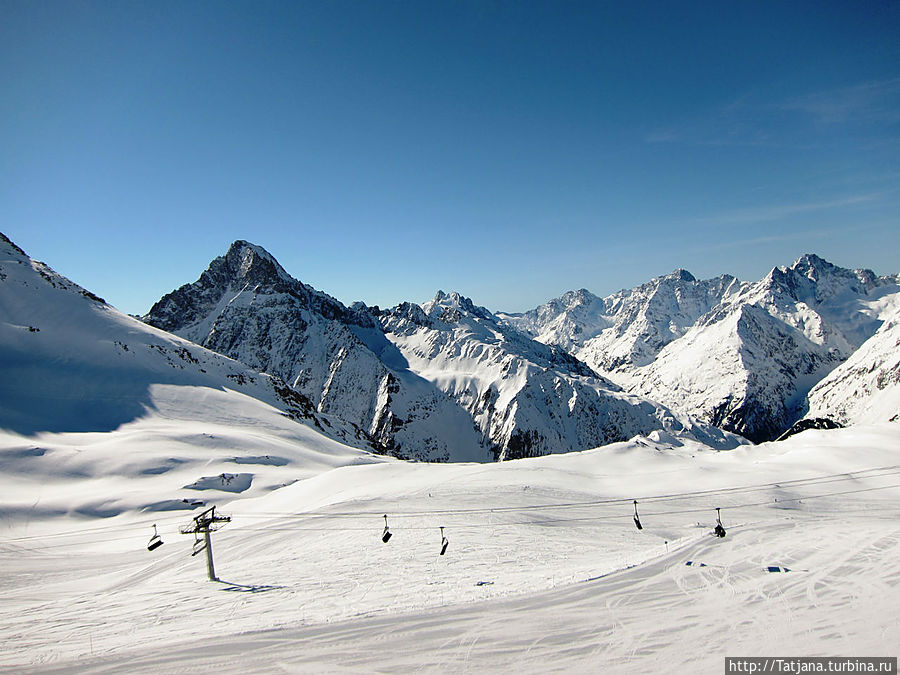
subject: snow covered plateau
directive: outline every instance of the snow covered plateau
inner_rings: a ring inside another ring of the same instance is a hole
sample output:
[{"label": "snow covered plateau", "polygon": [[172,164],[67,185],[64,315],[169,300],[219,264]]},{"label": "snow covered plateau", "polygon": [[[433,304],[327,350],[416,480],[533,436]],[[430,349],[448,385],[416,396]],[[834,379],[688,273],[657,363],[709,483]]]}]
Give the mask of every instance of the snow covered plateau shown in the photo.
[{"label": "snow covered plateau", "polygon": [[[0,236],[0,589],[0,671],[51,673],[723,672],[727,656],[896,656],[900,637],[900,349],[897,278],[837,268],[811,255],[752,284],[728,277],[700,282],[682,270],[603,300],[580,290],[523,315],[495,314],[452,292],[390,309],[348,306],[290,277],[267,251],[239,241],[198,279],[157,302],[144,322],[119,312]],[[194,520],[211,507],[229,519],[211,534],[216,579],[211,579]],[[804,430],[781,441],[768,440],[802,417],[833,419],[841,428]],[[155,531],[164,543],[148,550]],[[728,533],[714,537],[718,518]]]}]

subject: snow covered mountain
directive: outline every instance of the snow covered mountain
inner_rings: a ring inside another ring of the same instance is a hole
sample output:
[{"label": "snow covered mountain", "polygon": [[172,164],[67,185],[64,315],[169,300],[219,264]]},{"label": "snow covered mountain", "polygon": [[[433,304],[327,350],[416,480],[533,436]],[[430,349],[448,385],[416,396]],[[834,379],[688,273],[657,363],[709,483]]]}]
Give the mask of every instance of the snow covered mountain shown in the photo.
[{"label": "snow covered mountain", "polygon": [[620,387],[599,376],[563,350],[537,342],[506,325],[486,309],[459,294],[438,292],[433,300],[421,306],[405,303],[391,310],[375,312],[387,336],[413,370],[453,398],[472,416],[478,429],[496,450],[500,459],[520,458],[593,447],[656,431],[693,436],[717,447],[734,447],[737,439],[674,414],[656,403],[621,391]]},{"label": "snow covered mountain", "polygon": [[809,394],[809,411],[806,418],[829,418],[843,425],[874,423],[885,421],[900,421],[900,304],[897,310],[885,321],[874,335],[870,338],[845,361],[814,387]]},{"label": "snow covered mountain", "polygon": [[339,301],[291,277],[266,250],[245,241],[236,241],[224,256],[215,259],[197,280],[161,298],[145,317],[146,322],[240,361],[256,369],[277,376],[310,401],[318,412],[335,415],[361,428],[377,442],[380,451],[402,457],[436,461],[485,461],[492,458],[466,412],[437,388],[411,371],[368,311],[343,306]]},{"label": "snow covered mountain", "polygon": [[268,252],[247,242],[237,241],[223,257],[214,260],[198,281],[163,297],[144,320],[279,377],[314,402],[317,410],[337,415],[367,430],[391,454],[428,460],[488,461],[583,449],[652,432],[694,433],[710,442],[733,448],[737,441],[715,430],[678,417],[657,404],[626,393],[562,350],[542,345],[503,325],[489,311],[454,293],[441,294],[423,307],[406,302],[386,312],[358,303],[350,308],[290,277]]},{"label": "snow covered mountain", "polygon": [[[366,435],[345,421],[316,412],[311,402],[276,378],[122,314],[93,294],[31,258],[0,233],[0,474],[7,478],[0,514],[4,520],[26,512],[31,520],[69,514],[76,518],[113,516],[124,513],[188,510],[225,494],[232,498],[258,496],[323,469],[354,463],[379,462]],[[128,489],[110,489],[117,480]]]},{"label": "snow covered mountain", "polygon": [[[783,441],[718,452],[730,435],[711,436],[711,446],[667,433],[686,421],[596,375],[561,350],[535,343],[460,295],[439,293],[432,302],[386,310],[332,307],[355,317],[342,324],[392,373],[402,371],[455,404],[476,436],[512,423],[537,435],[569,429],[581,402],[622,431],[644,410],[655,432],[592,450],[489,465],[408,463],[366,451],[367,437],[269,375],[128,317],[23,252],[0,234],[0,563],[5,612],[0,613],[0,669],[18,672],[270,672],[371,671],[596,672],[599,652],[606,672],[712,672],[728,654],[802,653],[889,654],[900,638],[894,611],[900,598],[899,428],[895,423],[803,432]],[[845,336],[856,326],[887,319],[851,357],[820,384],[823,405],[846,410],[851,423],[877,412],[865,402],[897,401],[898,295],[883,285],[847,302],[863,314],[852,321],[835,308]],[[184,527],[202,504],[232,518],[214,537],[217,578],[212,582]],[[740,313],[706,317],[725,337],[740,322],[763,321],[762,308],[747,304]],[[235,314],[248,322],[279,319],[272,312]],[[391,541],[382,541],[383,514],[390,514]],[[727,529],[727,538],[710,536],[719,516]],[[150,533],[159,533],[166,546],[149,550]],[[268,303],[261,277],[253,302]],[[631,515],[639,502],[642,527],[637,530]],[[469,408],[486,393],[493,403]],[[329,300],[319,293],[303,307]],[[404,636],[403,649],[384,648]]]},{"label": "snow covered mountain", "polygon": [[[0,425],[23,434],[44,431],[107,431],[141,416],[152,403],[152,387],[166,385],[231,389],[265,402],[315,425],[334,423],[316,414],[312,403],[271,376],[260,374],[243,364],[156,329],[115,310],[97,296],[60,275],[44,264],[31,259],[4,235],[0,235],[0,366],[4,374],[0,387]],[[360,444],[365,438],[339,423],[333,431]]]},{"label": "snow covered mountain", "polygon": [[740,290],[741,284],[733,277],[727,276],[699,282],[688,271],[679,269],[666,276],[656,278],[632,290],[623,290],[602,299],[583,289],[570,292],[522,315],[500,314],[506,322],[542,342],[557,345],[569,351],[600,373],[615,375],[650,363],[665,345],[683,335],[699,318],[721,302],[726,297]]},{"label": "snow covered mountain", "polygon": [[632,392],[652,398],[671,408],[758,441],[775,438],[806,411],[806,395],[812,386],[850,355],[880,327],[884,310],[900,292],[897,276],[877,277],[872,271],[841,269],[814,255],[805,255],[790,267],[777,267],[760,282],[746,284],[728,275],[700,282],[682,269],[638,287],[600,299],[584,291],[573,292],[523,315],[503,315],[505,321],[546,343],[559,344],[600,373]]}]

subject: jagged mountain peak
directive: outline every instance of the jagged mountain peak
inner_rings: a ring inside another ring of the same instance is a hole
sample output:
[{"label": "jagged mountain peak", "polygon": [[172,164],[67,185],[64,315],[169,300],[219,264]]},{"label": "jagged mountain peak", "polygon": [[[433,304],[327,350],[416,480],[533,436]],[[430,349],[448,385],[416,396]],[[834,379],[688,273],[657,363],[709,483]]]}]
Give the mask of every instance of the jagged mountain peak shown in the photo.
[{"label": "jagged mountain peak", "polygon": [[598,297],[585,288],[581,288],[581,289],[569,291],[565,293],[560,298],[570,302],[582,302],[596,299]]},{"label": "jagged mountain peak", "polygon": [[494,320],[494,315],[484,307],[476,306],[471,299],[455,291],[447,293],[439,289],[434,298],[423,305],[422,309],[429,318],[447,323],[457,323],[465,316],[472,316],[476,318]]},{"label": "jagged mountain peak", "polygon": [[23,258],[27,258],[27,254],[4,234],[0,231],[0,242],[3,248],[8,248],[12,253],[17,255]]},{"label": "jagged mountain peak", "polygon": [[682,268],[679,268],[664,276],[663,279],[688,282],[696,282],[697,280],[690,272]]},{"label": "jagged mountain peak", "polygon": [[785,266],[775,267],[761,283],[763,288],[770,289],[776,293],[785,293],[794,300],[814,304],[823,302],[837,295],[848,293],[867,295],[874,289],[889,283],[897,283],[897,277],[879,277],[873,271],[866,269],[849,269],[837,266],[815,254],[808,253],[803,255],[789,267]]},{"label": "jagged mountain peak", "polygon": [[[214,259],[196,282],[184,286],[166,295],[152,307],[144,320],[154,326],[173,332],[199,322],[205,331],[213,327],[205,319],[256,298],[263,299],[269,304],[285,304],[310,310],[328,319],[340,319],[349,323],[370,327],[375,324],[368,312],[349,309],[336,299],[290,276],[273,256],[262,247],[243,240],[237,240],[229,248],[226,254]],[[202,343],[200,336],[191,331],[189,338]]]},{"label": "jagged mountain peak", "polygon": [[[222,260],[224,272],[233,280],[240,280],[258,283],[275,283],[279,281],[291,282],[295,281],[282,267],[275,258],[265,248],[244,240],[236,240],[229,248]],[[216,259],[214,263],[221,259]]]},{"label": "jagged mountain peak", "polygon": [[805,253],[796,260],[790,269],[804,273],[810,273],[814,274],[821,270],[823,271],[836,269],[836,266],[814,253]]},{"label": "jagged mountain peak", "polygon": [[0,345],[7,387],[0,394],[0,428],[27,435],[46,432],[106,432],[158,413],[173,401],[213,412],[208,400],[216,399],[224,403],[233,395],[245,400],[238,407],[249,411],[264,403],[275,408],[272,412],[309,423],[343,442],[363,448],[369,440],[350,424],[316,414],[310,401],[281,381],[173,335],[154,329],[104,303],[100,298],[55,271],[46,264],[33,259],[4,235],[0,235],[0,306],[4,315],[0,325]]},{"label": "jagged mountain peak", "polygon": [[589,306],[601,300],[600,298],[586,289],[582,288],[577,290],[567,291],[557,299],[549,301],[547,304],[556,303],[560,310],[564,308],[570,310]]}]

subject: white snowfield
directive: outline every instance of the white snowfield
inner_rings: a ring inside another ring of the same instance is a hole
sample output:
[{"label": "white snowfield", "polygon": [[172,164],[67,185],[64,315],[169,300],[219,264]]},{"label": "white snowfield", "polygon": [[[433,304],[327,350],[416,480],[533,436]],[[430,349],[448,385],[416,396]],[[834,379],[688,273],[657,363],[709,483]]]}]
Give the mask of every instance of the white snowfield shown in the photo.
[{"label": "white snowfield", "polygon": [[[725,656],[897,656],[900,633],[900,426],[893,424],[801,433],[785,441],[726,451],[643,438],[583,452],[494,464],[441,465],[399,462],[347,448],[331,456],[311,437],[289,436],[284,418],[268,417],[252,402],[224,393],[217,419],[204,426],[177,406],[157,405],[153,414],[106,434],[0,435],[1,457],[37,461],[69,453],[83,458],[79,472],[61,460],[59,475],[43,488],[5,470],[2,477],[0,668],[16,672],[141,673],[426,672],[723,672]],[[167,511],[151,503],[144,481],[172,499],[194,496],[233,518],[212,535],[217,581],[208,581],[204,555],[191,556],[193,536],[177,532],[200,511]],[[170,469],[134,480],[114,467],[137,447],[137,457],[168,457]],[[106,517],[62,510],[62,502],[90,504],[101,495],[118,506]],[[254,474],[250,489],[238,493],[208,479],[223,475]],[[211,429],[205,466],[190,453],[203,428]],[[727,537],[711,536],[719,506]],[[165,545],[146,550],[155,522]],[[385,513],[393,537],[382,543]],[[636,498],[643,530],[632,522]],[[294,483],[275,490],[275,475]],[[442,528],[450,544],[440,556]],[[15,509],[7,510],[9,494],[18,495]],[[31,490],[31,511],[22,499]]]},{"label": "white snowfield", "polygon": [[[868,426],[803,432],[783,441],[723,450],[660,430],[588,451],[492,464],[404,462],[371,453],[353,425],[312,410],[274,378],[123,315],[0,237],[0,670],[10,672],[138,673],[519,672],[723,672],[726,656],[897,656],[900,635],[900,428],[896,421],[896,324],[885,324],[842,376],[861,397],[878,404]],[[195,556],[191,520],[211,507],[230,519],[211,535],[217,580],[208,580],[204,550]],[[712,537],[718,509],[728,535]],[[155,530],[165,543],[148,551]],[[836,377],[822,396],[842,390]],[[634,526],[634,499],[643,529]],[[382,542],[386,516],[391,538]]]}]

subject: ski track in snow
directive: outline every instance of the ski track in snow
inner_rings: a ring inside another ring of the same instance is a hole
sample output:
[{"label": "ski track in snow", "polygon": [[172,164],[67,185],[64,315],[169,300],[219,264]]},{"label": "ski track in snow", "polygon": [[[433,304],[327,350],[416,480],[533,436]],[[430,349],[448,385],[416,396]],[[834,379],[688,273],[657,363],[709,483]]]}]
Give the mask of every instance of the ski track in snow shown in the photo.
[{"label": "ski track in snow", "polygon": [[[266,545],[280,541],[285,532],[271,531],[264,537],[224,530],[213,536],[221,584],[205,581],[202,557],[193,558],[179,545],[148,563],[145,554],[126,553],[122,562],[111,563],[108,554],[56,553],[0,547],[5,574],[2,589],[9,611],[0,622],[4,645],[0,665],[21,672],[166,672],[186,668],[193,672],[597,672],[721,671],[725,655],[892,655],[900,641],[896,612],[900,595],[900,516],[894,499],[892,510],[880,502],[854,507],[848,515],[756,509],[746,523],[731,524],[725,540],[709,536],[709,527],[699,528],[664,554],[656,538],[632,530],[622,526],[605,533],[591,529],[593,559],[601,559],[604,549],[621,541],[646,539],[631,550],[634,557],[653,556],[641,564],[586,581],[590,555],[572,565],[578,551],[542,549],[532,528],[504,528],[469,545],[453,537],[445,559],[400,547],[416,531],[397,526],[388,546],[370,533],[303,532],[304,544],[294,557],[264,564]],[[524,554],[508,555],[489,546],[492,538]],[[786,566],[791,572],[769,573],[768,565]],[[496,583],[479,587],[474,582],[488,576]]]}]

